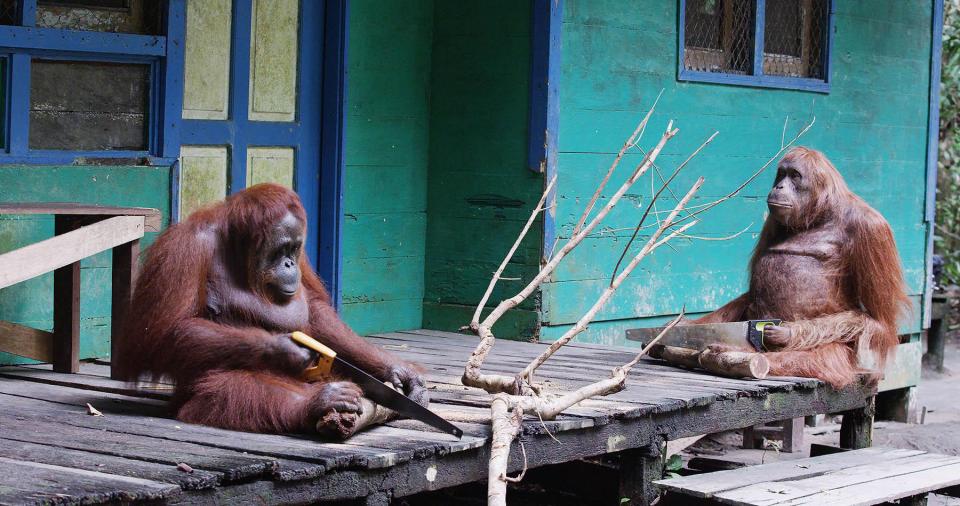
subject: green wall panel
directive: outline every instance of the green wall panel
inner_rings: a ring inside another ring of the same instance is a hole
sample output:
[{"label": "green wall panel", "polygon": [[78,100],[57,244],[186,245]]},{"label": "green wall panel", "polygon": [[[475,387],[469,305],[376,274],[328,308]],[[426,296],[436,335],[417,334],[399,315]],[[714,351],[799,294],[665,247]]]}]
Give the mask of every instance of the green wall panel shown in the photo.
[{"label": "green wall panel", "polygon": [[[530,54],[530,14],[528,2],[475,0],[458,2],[442,1],[435,2],[431,89],[424,327],[451,331],[467,324],[491,277],[518,234],[543,190],[543,177],[526,169]],[[503,275],[516,280],[501,280],[489,303],[494,305],[519,291],[538,271],[542,235],[539,223],[533,228]],[[498,337],[534,337],[538,326],[537,300],[532,297],[495,327]]]},{"label": "green wall panel", "polygon": [[[661,90],[662,97],[641,145],[653,145],[671,118],[680,131],[661,154],[657,165],[670,171],[716,129],[721,135],[679,176],[673,187],[681,195],[700,174],[707,180],[693,206],[730,191],[778,149],[785,119],[789,137],[813,114],[817,123],[800,143],[825,151],[853,189],[890,221],[903,262],[909,291],[919,308],[901,325],[904,332],[916,332],[920,326],[919,300],[923,290],[926,225],[923,221],[932,2],[837,0],[831,75],[832,88],[829,94],[677,81],[677,4],[647,0],[629,6],[614,0],[567,0],[564,7],[560,93],[557,230],[561,237],[568,237],[584,201],[589,198],[619,148]],[[703,220],[688,233],[713,239],[743,233],[726,241],[678,240],[645,260],[580,339],[609,344],[622,344],[625,328],[662,323],[685,305],[693,313],[710,311],[746,290],[747,261],[766,216],[765,197],[775,173],[771,169],[730,201],[703,215]],[[639,181],[594,237],[585,241],[542,290],[542,339],[556,339],[589,308],[604,286],[636,219],[651,193],[652,174]],[[604,196],[609,196],[637,163],[640,155],[628,155]],[[672,198],[658,201],[658,209],[670,209]]]},{"label": "green wall panel", "polygon": [[[169,213],[169,169],[154,167],[0,167],[0,202],[75,202],[106,205],[152,207],[160,209],[165,218]],[[108,250],[81,262],[81,358],[109,356],[111,273],[111,254]],[[45,330],[52,330],[52,272],[0,290],[0,319]],[[0,254],[51,237],[53,233],[53,217],[40,215],[0,216]],[[0,364],[21,363],[27,360],[0,352]],[[150,245],[156,234],[147,232],[142,246]]]},{"label": "green wall panel", "polygon": [[342,292],[342,316],[360,334],[419,328],[422,324],[424,270],[427,199],[426,182],[429,138],[429,90],[433,21],[433,0],[416,0],[401,2],[383,2],[376,0],[353,0],[351,4],[349,35],[349,82],[345,157]]}]

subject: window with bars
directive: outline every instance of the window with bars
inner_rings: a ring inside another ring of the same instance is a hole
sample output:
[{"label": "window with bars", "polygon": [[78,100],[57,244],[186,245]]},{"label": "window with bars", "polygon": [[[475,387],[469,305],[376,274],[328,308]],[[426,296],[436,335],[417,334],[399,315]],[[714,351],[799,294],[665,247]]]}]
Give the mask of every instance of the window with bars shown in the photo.
[{"label": "window with bars", "polygon": [[[164,121],[169,61],[166,24],[170,3],[166,0],[0,0],[0,159],[0,163],[74,163],[101,159],[124,160],[128,163],[163,163],[170,157]],[[180,8],[182,0],[174,0]]]},{"label": "window with bars", "polygon": [[829,91],[829,49],[831,0],[680,0],[680,43],[679,80],[811,90],[825,92]]}]

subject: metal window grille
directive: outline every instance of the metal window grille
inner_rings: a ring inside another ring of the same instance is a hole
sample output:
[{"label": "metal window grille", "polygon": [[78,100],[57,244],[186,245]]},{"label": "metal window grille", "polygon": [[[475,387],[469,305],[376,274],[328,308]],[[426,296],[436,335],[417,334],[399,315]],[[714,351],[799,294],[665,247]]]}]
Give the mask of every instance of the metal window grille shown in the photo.
[{"label": "metal window grille", "polygon": [[826,37],[828,6],[827,0],[766,0],[764,23],[763,74],[768,75],[824,79],[823,49]]},{"label": "metal window grille", "polygon": [[754,0],[686,0],[684,7],[684,68],[691,71],[749,75],[753,73],[753,63],[756,4]]},{"label": "metal window grille", "polygon": [[18,22],[18,0],[0,0],[0,25],[16,25]]}]

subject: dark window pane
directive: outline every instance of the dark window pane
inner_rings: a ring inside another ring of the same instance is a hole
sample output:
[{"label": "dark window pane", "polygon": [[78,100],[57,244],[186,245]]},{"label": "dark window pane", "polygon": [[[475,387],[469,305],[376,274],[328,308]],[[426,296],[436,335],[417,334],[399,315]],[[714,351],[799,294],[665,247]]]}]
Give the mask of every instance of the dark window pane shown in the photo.
[{"label": "dark window pane", "polygon": [[744,74],[751,74],[753,66],[755,19],[756,6],[754,0],[687,0],[685,4],[684,69],[705,72]]},{"label": "dark window pane", "polygon": [[31,149],[75,150],[80,151],[105,150],[124,150],[145,151],[147,147],[150,69],[149,65],[45,60],[33,60],[31,67],[31,101],[29,143]]},{"label": "dark window pane", "polygon": [[18,25],[18,0],[0,0],[0,25]]},{"label": "dark window pane", "polygon": [[827,25],[827,0],[767,0],[765,15],[764,52],[764,74],[795,77],[824,79],[824,67],[823,62]]},{"label": "dark window pane", "polygon": [[36,18],[36,26],[41,27],[93,31],[161,35],[161,21],[163,9],[166,3],[164,0],[38,0]]}]

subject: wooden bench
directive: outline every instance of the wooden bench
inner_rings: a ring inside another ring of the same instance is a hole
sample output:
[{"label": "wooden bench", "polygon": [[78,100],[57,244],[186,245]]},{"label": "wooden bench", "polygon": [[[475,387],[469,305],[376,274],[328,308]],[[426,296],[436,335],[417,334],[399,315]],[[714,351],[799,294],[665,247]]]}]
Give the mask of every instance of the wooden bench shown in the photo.
[{"label": "wooden bench", "polygon": [[[114,322],[122,320],[129,303],[139,255],[139,241],[146,231],[160,231],[161,219],[159,210],[150,208],[93,206],[73,203],[0,203],[0,215],[22,215],[31,214],[54,215],[55,236],[0,255],[0,289],[53,271],[53,333],[0,320],[0,350],[39,361],[52,363],[55,371],[75,373],[79,370],[80,302],[80,260],[109,249],[113,249],[112,270],[112,298],[111,311]],[[119,339],[118,325],[112,325],[111,338],[114,352]]]},{"label": "wooden bench", "polygon": [[702,502],[745,506],[750,505],[871,505],[900,500],[899,504],[925,504],[926,495],[932,491],[954,496],[960,483],[960,457],[935,454],[922,451],[874,447],[797,460],[788,460],[731,470],[656,481],[655,484],[668,493],[668,498],[681,500],[668,500],[666,504],[690,504],[698,499]]}]

